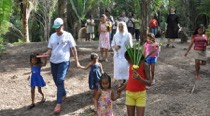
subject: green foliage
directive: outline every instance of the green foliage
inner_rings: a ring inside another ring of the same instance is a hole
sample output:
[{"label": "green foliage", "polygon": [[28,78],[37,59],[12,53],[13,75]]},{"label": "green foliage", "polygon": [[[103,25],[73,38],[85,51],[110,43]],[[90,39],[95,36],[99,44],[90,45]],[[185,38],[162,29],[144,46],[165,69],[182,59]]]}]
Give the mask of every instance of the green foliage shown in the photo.
[{"label": "green foliage", "polygon": [[7,32],[9,25],[8,21],[11,13],[12,11],[12,0],[1,0],[0,3],[0,55],[4,50],[5,49],[3,43],[3,37],[2,39],[1,35]]},{"label": "green foliage", "polygon": [[208,25],[208,27],[206,31],[206,33],[208,36],[209,42],[210,40],[210,25]]},{"label": "green foliage", "polygon": [[94,0],[70,0],[70,2],[75,12],[80,18],[84,18],[89,11],[96,5],[96,1]]},{"label": "green foliage", "polygon": [[17,44],[15,45],[20,44],[26,43],[25,42],[25,41],[21,39],[18,39],[18,42],[14,42],[14,44]]},{"label": "green foliage", "polygon": [[0,56],[5,50],[5,48],[3,44],[3,38],[0,37]]},{"label": "green foliage", "polygon": [[5,23],[8,21],[12,11],[12,0],[1,0],[0,3],[0,35],[4,33],[5,33],[5,28],[6,30],[9,26],[8,23]]}]

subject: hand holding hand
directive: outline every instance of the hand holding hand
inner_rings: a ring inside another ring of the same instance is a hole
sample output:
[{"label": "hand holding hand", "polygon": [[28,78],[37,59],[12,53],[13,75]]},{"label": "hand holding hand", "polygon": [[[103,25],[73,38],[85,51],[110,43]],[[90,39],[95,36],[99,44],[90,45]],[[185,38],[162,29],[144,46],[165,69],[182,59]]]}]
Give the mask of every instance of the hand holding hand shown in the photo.
[{"label": "hand holding hand", "polygon": [[117,95],[119,99],[121,96],[121,91],[117,91]]},{"label": "hand holding hand", "polygon": [[78,62],[76,62],[75,67],[77,68],[81,67],[80,63]]}]

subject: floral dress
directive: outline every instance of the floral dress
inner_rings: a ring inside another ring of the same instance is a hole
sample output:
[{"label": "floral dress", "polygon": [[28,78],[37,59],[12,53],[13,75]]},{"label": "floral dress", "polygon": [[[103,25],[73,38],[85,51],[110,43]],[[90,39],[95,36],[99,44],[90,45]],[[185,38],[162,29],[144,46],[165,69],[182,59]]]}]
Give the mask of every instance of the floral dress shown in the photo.
[{"label": "floral dress", "polygon": [[110,43],[109,32],[105,30],[107,30],[107,26],[105,25],[108,23],[101,23],[100,27],[101,29],[102,30],[107,32],[100,32],[99,41],[99,48],[111,49],[110,48]]},{"label": "floral dress", "polygon": [[111,96],[111,92],[113,91],[109,90],[105,91],[101,90],[101,95],[98,102],[98,106],[97,110],[98,108],[97,112],[97,116],[113,116],[112,103]]}]

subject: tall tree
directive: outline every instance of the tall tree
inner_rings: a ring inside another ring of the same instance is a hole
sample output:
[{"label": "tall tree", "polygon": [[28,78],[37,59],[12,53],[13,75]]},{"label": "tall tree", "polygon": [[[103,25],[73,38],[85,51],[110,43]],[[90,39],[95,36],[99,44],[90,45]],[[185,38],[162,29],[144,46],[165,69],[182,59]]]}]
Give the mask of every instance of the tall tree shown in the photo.
[{"label": "tall tree", "polygon": [[51,19],[53,15],[54,11],[55,13],[55,8],[58,1],[59,0],[38,0],[37,8],[36,8],[37,10],[33,13],[35,13],[35,17],[33,17],[40,24],[42,31],[44,35],[43,37],[43,41],[47,41],[49,38],[51,27]]},{"label": "tall tree", "polygon": [[23,30],[24,38],[26,42],[30,42],[29,35],[29,31],[28,22],[30,15],[30,14],[34,7],[35,6],[36,0],[19,0],[20,7],[21,11],[21,17],[23,25]]},{"label": "tall tree", "polygon": [[140,13],[141,19],[141,23],[140,21],[141,25],[141,29],[140,31],[141,33],[141,37],[143,41],[141,41],[141,43],[142,45],[144,41],[146,41],[148,29],[149,15],[150,6],[151,0],[139,0],[139,1],[141,8],[141,15]]},{"label": "tall tree", "polygon": [[67,29],[68,28],[66,24],[67,24],[67,0],[58,0],[58,13],[59,17],[63,19],[64,21],[64,25],[65,23],[64,28]]}]

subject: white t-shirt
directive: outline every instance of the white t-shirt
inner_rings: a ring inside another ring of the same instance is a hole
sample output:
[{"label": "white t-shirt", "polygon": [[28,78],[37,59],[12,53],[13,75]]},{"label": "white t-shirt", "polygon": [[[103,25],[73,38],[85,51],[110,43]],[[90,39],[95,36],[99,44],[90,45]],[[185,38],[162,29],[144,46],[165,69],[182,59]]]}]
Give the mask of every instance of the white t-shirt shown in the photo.
[{"label": "white t-shirt", "polygon": [[57,35],[57,33],[53,33],[50,37],[48,45],[48,48],[52,49],[50,60],[50,62],[57,64],[62,62],[69,61],[70,59],[70,48],[75,47],[76,45],[75,41],[72,35],[71,34],[71,33],[64,31],[62,35]]}]

